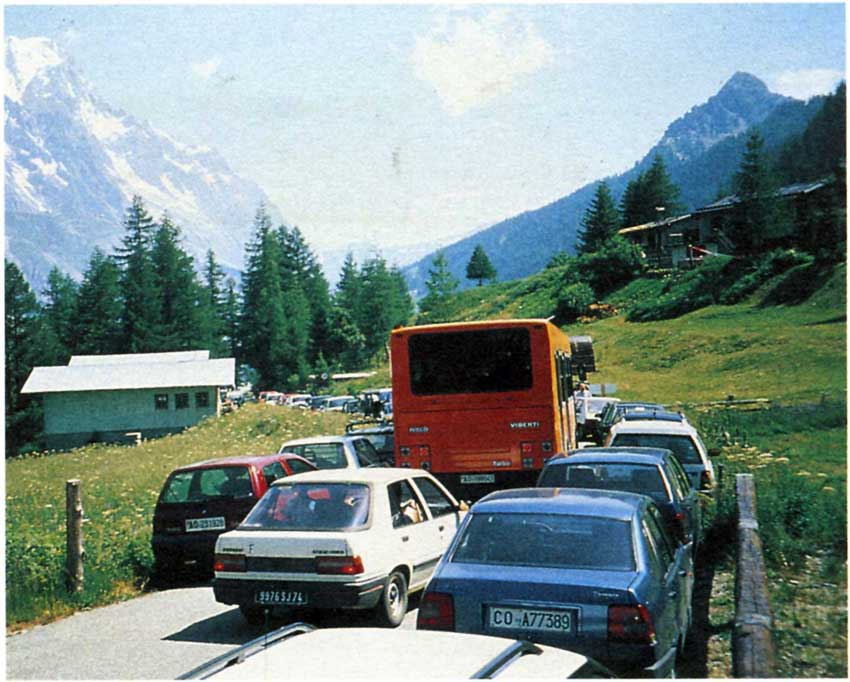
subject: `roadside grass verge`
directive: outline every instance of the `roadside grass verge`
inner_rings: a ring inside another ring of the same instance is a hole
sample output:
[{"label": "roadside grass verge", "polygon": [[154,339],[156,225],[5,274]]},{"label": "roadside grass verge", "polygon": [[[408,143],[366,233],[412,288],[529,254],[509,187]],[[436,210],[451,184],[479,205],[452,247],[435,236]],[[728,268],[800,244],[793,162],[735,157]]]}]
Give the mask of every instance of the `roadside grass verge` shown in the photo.
[{"label": "roadside grass verge", "polygon": [[[723,485],[715,502],[709,505],[708,523],[714,549],[715,579],[728,584],[734,582],[736,502],[734,492],[736,473],[752,473],[756,483],[758,524],[769,578],[768,586],[774,620],[774,636],[778,677],[847,677],[847,526],[846,465],[839,460],[846,457],[846,403],[837,401],[813,404],[776,406],[764,410],[743,412],[725,409],[691,415],[710,445],[722,446],[722,453],[714,462],[723,465]],[[731,646],[728,629],[719,633],[719,638]]]},{"label": "roadside grass verge", "polygon": [[[26,622],[51,620],[77,610],[135,596],[148,585],[153,561],[150,545],[153,510],[163,481],[174,467],[206,459],[241,454],[263,454],[277,451],[283,441],[297,437],[343,432],[347,418],[339,413],[313,413],[268,405],[250,404],[227,416],[208,420],[177,435],[146,441],[140,446],[91,445],[64,453],[37,453],[6,461],[6,612],[7,628]],[[65,591],[65,481],[76,478],[81,480],[83,510],[85,590],[74,597]]]}]

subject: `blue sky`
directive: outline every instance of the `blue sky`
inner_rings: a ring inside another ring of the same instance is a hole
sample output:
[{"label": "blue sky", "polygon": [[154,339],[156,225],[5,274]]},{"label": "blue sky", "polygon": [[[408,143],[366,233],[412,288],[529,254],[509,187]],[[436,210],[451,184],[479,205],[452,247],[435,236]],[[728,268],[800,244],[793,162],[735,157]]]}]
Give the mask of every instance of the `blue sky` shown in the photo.
[{"label": "blue sky", "polygon": [[765,81],[772,90],[803,98],[833,89],[845,68],[845,8],[842,4],[512,5],[325,5],[5,6],[5,35],[50,37],[62,48],[103,99],[184,142],[217,148],[239,174],[259,182],[290,225],[298,224],[319,252],[366,240],[390,248],[449,242],[512,215],[547,204],[590,181],[629,169],[660,138],[668,124],[714,94],[737,71],[748,71]]}]

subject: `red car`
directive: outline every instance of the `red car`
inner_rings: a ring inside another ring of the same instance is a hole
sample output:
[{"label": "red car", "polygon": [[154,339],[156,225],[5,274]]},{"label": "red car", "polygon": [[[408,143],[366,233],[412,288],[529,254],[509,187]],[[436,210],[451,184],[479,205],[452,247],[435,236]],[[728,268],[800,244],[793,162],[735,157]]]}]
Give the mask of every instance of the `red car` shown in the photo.
[{"label": "red car", "polygon": [[152,547],[155,559],[154,573],[158,579],[165,580],[187,572],[204,575],[212,574],[214,546],[219,533],[234,529],[263,495],[273,481],[294,474],[317,469],[314,465],[298,455],[284,452],[271,455],[241,456],[209,460],[180,467],[169,475],[158,498],[153,521]]}]

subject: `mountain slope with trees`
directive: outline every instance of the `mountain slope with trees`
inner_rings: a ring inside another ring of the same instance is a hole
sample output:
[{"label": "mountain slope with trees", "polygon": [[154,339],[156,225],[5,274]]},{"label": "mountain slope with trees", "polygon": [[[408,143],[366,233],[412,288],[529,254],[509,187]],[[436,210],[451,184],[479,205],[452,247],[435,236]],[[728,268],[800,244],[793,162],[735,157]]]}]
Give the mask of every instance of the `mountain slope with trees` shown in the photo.
[{"label": "mountain slope with trees", "polygon": [[[762,81],[748,74],[737,73],[707,102],[694,108],[669,126],[661,140],[632,168],[621,174],[604,179],[615,202],[619,203],[629,183],[648,171],[657,158],[663,159],[671,181],[680,189],[679,203],[682,210],[692,209],[710,202],[729,189],[729,182],[738,165],[751,126],[758,125],[769,151],[777,151],[785,140],[802,133],[824,104],[823,96],[804,102],[771,93]],[[595,195],[599,182],[594,182],[548,205],[510,218],[442,249],[451,273],[462,281],[465,267],[476,244],[485,249],[503,281],[528,275],[543,268],[554,254],[561,251],[574,252],[582,218]],[[416,297],[425,294],[425,281],[434,253],[402,269]],[[673,212],[665,209],[668,218]]]}]

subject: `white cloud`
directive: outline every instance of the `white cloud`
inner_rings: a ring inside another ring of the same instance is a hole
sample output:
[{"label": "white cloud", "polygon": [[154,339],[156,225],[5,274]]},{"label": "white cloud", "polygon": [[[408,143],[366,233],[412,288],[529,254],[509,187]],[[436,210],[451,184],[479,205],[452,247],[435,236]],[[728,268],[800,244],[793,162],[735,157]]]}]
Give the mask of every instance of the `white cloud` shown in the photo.
[{"label": "white cloud", "polygon": [[216,74],[222,63],[220,58],[212,58],[204,62],[194,63],[191,66],[193,73],[203,80],[209,80],[212,76]]},{"label": "white cloud", "polygon": [[492,10],[480,20],[467,16],[442,17],[428,35],[417,39],[412,58],[415,75],[432,86],[447,110],[454,115],[460,115],[468,110],[511,92],[521,78],[537,72],[552,61],[554,50],[540,36],[530,22],[514,18],[508,10]]},{"label": "white cloud", "polygon": [[802,70],[781,72],[772,79],[771,89],[781,94],[797,98],[802,100],[806,100],[816,95],[828,94],[833,92],[838,83],[844,78],[843,72],[829,69],[804,69]]}]

